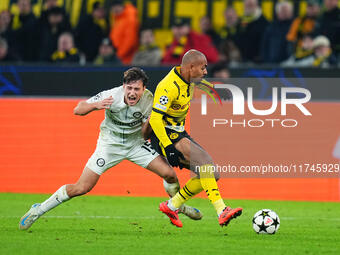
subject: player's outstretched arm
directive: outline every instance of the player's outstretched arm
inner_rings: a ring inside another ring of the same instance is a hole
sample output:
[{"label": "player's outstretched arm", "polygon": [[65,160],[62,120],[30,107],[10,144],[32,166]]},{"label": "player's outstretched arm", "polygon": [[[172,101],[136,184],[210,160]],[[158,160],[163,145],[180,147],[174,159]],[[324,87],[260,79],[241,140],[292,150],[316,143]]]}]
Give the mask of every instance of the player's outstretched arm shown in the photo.
[{"label": "player's outstretched arm", "polygon": [[113,103],[113,99],[112,96],[109,97],[101,101],[90,103],[86,102],[86,100],[80,101],[76,107],[74,109],[74,114],[83,116],[95,110],[109,109],[112,103]]}]

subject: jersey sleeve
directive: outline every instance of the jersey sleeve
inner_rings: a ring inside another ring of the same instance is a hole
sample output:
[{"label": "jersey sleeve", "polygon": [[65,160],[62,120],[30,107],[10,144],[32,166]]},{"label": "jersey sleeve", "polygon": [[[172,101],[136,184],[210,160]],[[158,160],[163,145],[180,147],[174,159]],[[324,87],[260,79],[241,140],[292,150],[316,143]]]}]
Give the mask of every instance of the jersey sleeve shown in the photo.
[{"label": "jersey sleeve", "polygon": [[149,91],[147,91],[148,95],[147,96],[146,104],[145,109],[146,107],[145,113],[143,117],[143,123],[145,123],[148,119],[152,111],[153,101],[153,96],[151,92]]},{"label": "jersey sleeve", "polygon": [[113,96],[113,90],[111,89],[112,90],[107,90],[103,91],[92,97],[85,101],[88,103],[93,103],[101,101],[111,96]]},{"label": "jersey sleeve", "polygon": [[172,143],[167,135],[163,121],[163,117],[167,112],[172,102],[178,95],[178,91],[175,85],[166,86],[163,84],[159,84],[157,88],[155,93],[153,106],[150,119],[150,124],[155,134],[162,144],[164,148]]}]

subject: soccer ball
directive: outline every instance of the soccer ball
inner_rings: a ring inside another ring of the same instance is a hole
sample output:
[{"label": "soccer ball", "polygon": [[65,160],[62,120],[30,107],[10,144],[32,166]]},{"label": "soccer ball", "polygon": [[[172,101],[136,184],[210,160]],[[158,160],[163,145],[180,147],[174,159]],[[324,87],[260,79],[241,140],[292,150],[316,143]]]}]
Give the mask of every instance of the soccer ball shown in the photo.
[{"label": "soccer ball", "polygon": [[252,221],[254,231],[258,234],[275,234],[279,228],[280,224],[280,220],[277,214],[273,211],[269,209],[262,209],[255,213],[255,214]]}]

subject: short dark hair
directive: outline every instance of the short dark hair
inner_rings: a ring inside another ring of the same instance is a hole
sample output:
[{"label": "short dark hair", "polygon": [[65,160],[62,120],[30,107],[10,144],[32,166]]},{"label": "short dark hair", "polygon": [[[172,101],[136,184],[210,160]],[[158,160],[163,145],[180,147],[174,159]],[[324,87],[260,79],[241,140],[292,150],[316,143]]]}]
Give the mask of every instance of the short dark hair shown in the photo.
[{"label": "short dark hair", "polygon": [[224,61],[223,61],[216,63],[211,69],[211,73],[213,77],[215,73],[218,72],[222,71],[223,70],[227,70],[228,72],[228,63]]},{"label": "short dark hair", "polygon": [[149,79],[145,72],[141,68],[135,67],[133,67],[124,72],[123,81],[124,84],[129,84],[136,81],[140,80],[143,82],[143,86],[147,86],[146,85]]}]

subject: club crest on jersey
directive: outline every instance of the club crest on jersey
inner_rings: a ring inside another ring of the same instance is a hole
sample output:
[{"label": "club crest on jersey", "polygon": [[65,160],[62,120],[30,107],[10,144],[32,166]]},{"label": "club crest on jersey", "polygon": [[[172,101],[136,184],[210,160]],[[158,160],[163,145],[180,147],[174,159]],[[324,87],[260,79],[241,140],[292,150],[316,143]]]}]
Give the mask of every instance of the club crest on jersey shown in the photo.
[{"label": "club crest on jersey", "polygon": [[99,93],[98,94],[94,96],[94,101],[99,101],[101,97],[102,92],[101,94],[101,92]]},{"label": "club crest on jersey", "polygon": [[134,118],[138,119],[142,117],[142,113],[140,112],[134,112],[133,115]]},{"label": "club crest on jersey", "polygon": [[181,107],[181,105],[179,104],[175,104],[171,105],[171,108],[175,110],[179,110]]},{"label": "club crest on jersey", "polygon": [[177,133],[171,133],[169,137],[171,137],[169,138],[173,140],[177,138],[178,138],[179,134]]},{"label": "club crest on jersey", "polygon": [[166,96],[161,96],[159,100],[160,104],[163,105],[167,104],[168,102],[168,97]]},{"label": "club crest on jersey", "polygon": [[102,158],[97,159],[97,162],[96,162],[99,167],[103,167],[105,164],[105,160]]}]

